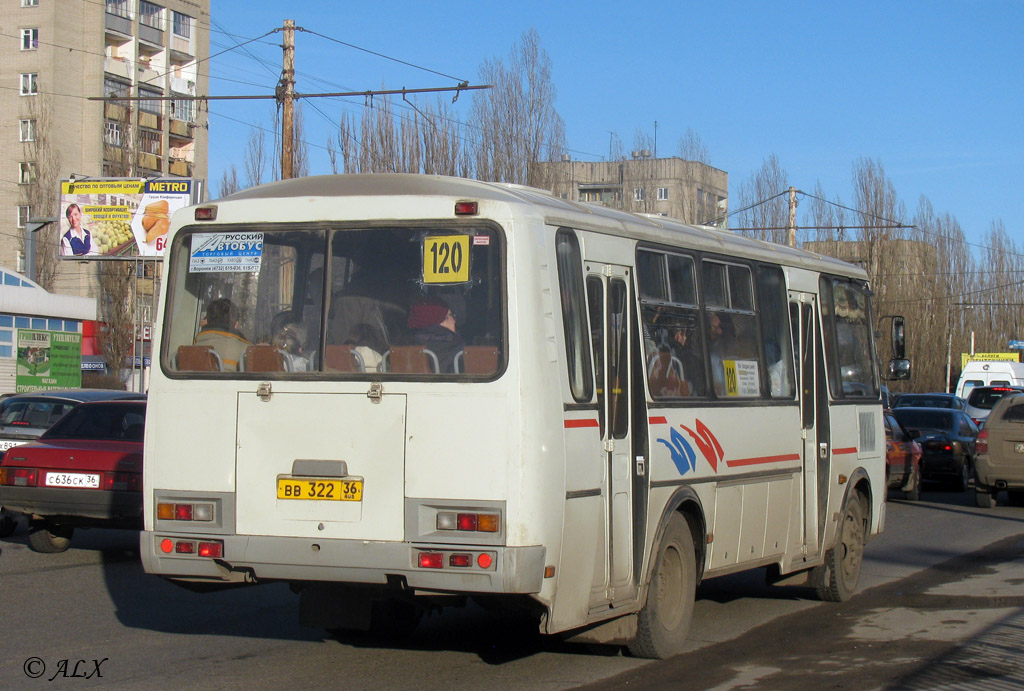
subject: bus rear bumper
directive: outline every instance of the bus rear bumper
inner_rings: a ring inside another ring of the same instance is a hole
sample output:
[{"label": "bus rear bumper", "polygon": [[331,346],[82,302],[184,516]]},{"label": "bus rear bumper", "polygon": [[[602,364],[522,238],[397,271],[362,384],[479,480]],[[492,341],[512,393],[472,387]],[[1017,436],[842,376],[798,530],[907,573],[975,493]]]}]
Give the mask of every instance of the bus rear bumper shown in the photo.
[{"label": "bus rear bumper", "polygon": [[[545,572],[545,548],[541,546],[518,547],[422,544],[349,540],[311,540],[307,538],[225,535],[201,535],[144,531],[140,535],[140,552],[145,572],[179,580],[206,582],[248,583],[266,580],[307,581],[371,584],[385,584],[395,577],[402,577],[409,588],[445,592],[512,594],[535,594],[540,591]],[[200,541],[222,544],[222,558],[199,557],[196,547]],[[183,543],[191,552],[179,553],[178,543]]]}]

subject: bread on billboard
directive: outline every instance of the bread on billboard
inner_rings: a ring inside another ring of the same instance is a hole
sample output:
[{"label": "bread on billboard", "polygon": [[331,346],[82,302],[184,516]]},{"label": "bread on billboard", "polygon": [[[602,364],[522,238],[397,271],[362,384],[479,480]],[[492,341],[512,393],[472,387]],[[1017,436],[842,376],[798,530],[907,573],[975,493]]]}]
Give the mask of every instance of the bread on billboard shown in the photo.
[{"label": "bread on billboard", "polygon": [[156,238],[167,233],[169,226],[169,205],[167,200],[162,200],[148,204],[144,209],[142,223],[143,228],[146,232],[146,241],[151,242]]}]

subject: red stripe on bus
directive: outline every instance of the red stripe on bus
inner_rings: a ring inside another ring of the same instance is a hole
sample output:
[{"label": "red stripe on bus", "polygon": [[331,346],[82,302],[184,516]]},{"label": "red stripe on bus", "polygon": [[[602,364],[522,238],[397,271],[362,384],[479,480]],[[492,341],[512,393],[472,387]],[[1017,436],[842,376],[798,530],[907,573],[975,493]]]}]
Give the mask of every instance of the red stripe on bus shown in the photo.
[{"label": "red stripe on bus", "polygon": [[663,416],[659,417],[649,417],[649,424],[667,424],[667,418]]},{"label": "red stripe on bus", "polygon": [[857,447],[850,447],[848,448],[833,449],[832,453],[835,455],[850,454],[857,454]]},{"label": "red stripe on bus", "polygon": [[595,428],[599,427],[599,422],[595,419],[565,419],[564,424],[565,428]]},{"label": "red stripe on bus", "polygon": [[749,458],[743,459],[738,459],[726,461],[726,465],[730,467],[743,466],[789,461],[800,461],[802,457],[798,454],[783,454],[781,455]]}]

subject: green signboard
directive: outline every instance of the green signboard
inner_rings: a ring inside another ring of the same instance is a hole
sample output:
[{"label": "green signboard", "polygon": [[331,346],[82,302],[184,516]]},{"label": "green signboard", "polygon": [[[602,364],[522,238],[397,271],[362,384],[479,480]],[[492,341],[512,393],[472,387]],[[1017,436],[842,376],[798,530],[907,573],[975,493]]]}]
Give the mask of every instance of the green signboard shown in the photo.
[{"label": "green signboard", "polygon": [[81,387],[81,334],[70,332],[18,329],[17,334],[17,358],[16,389],[17,393]]}]

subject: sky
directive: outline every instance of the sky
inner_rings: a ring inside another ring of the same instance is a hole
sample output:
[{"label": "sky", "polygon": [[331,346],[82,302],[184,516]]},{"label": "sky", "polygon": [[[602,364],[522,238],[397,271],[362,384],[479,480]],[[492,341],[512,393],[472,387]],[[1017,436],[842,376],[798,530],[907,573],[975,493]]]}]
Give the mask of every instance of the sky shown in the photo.
[{"label": "sky", "polygon": [[[212,0],[211,55],[210,80],[210,95],[271,94],[281,72],[281,33],[236,47],[292,20],[305,31],[296,32],[296,92],[305,93],[453,86],[459,79],[478,85],[484,61],[507,57],[528,29],[535,29],[551,62],[557,110],[565,122],[569,152],[576,160],[607,160],[613,132],[629,153],[638,130],[656,139],[658,157],[677,155],[679,139],[692,129],[706,146],[711,165],[729,173],[730,197],[774,154],[794,187],[813,194],[819,182],[826,197],[852,204],[853,165],[864,158],[880,163],[906,209],[908,223],[925,196],[937,213],[955,216],[970,241],[981,243],[993,224],[1001,222],[1012,239],[1024,242],[1024,8],[1022,0],[867,0],[843,3],[667,0],[663,2],[548,1],[482,2],[417,2],[310,0],[292,4]],[[209,188],[214,197],[224,169],[234,163],[242,176],[245,146],[252,126],[271,128],[272,101],[211,101]],[[365,99],[308,99],[304,115],[311,174],[331,173],[325,145],[342,112],[360,115]],[[465,92],[455,105],[462,120],[469,120],[472,95]]]}]

